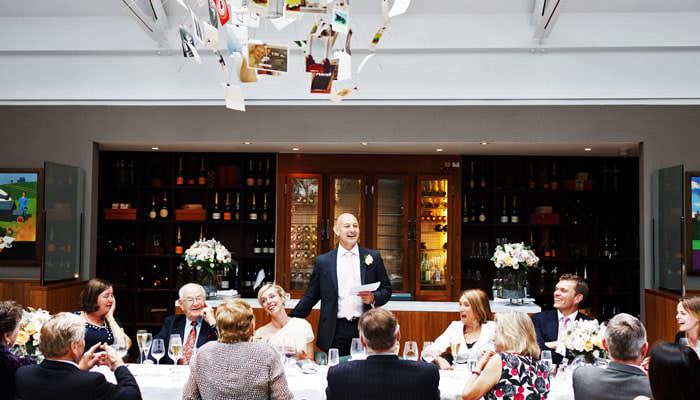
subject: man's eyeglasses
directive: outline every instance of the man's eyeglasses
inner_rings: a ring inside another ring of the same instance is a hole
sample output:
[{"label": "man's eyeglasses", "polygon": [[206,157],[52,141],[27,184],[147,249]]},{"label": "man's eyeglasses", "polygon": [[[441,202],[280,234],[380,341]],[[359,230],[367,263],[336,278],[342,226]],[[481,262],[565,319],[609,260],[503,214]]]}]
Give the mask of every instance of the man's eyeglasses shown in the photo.
[{"label": "man's eyeglasses", "polygon": [[201,297],[197,297],[195,298],[188,298],[184,299],[184,302],[189,305],[192,305],[196,303],[203,303],[205,302],[205,298]]}]

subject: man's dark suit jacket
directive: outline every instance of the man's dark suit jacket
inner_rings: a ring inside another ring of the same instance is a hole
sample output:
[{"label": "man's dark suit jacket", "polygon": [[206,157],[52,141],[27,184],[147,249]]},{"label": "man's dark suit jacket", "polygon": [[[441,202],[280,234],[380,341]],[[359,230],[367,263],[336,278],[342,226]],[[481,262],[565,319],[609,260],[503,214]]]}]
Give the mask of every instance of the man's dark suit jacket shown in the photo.
[{"label": "man's dark suit jacket", "polygon": [[[532,319],[535,329],[538,344],[541,350],[551,350],[553,362],[556,364],[560,364],[563,358],[560,354],[554,352],[555,349],[548,348],[545,344],[546,342],[555,341],[558,339],[559,322],[556,308],[553,310],[543,311],[534,315]],[[590,320],[591,318],[580,312],[578,312],[575,320]],[[570,354],[567,350],[567,358],[573,357],[573,354]]]},{"label": "man's dark suit jacket", "polygon": [[18,395],[21,399],[32,400],[132,400],[141,399],[141,393],[135,379],[126,366],[119,367],[114,372],[117,381],[117,385],[108,382],[101,373],[83,371],[71,364],[46,359],[40,365],[32,365],[23,367],[18,370],[15,377],[16,387]]},{"label": "man's dark suit jacket", "polygon": [[[291,313],[292,317],[304,318],[309,315],[314,305],[320,300],[321,302],[316,344],[322,351],[327,351],[333,340],[335,333],[338,308],[337,249],[317,256],[308,287],[303,296]],[[379,287],[374,293],[374,306],[379,307],[388,302],[392,292],[391,285],[382,260],[378,251],[359,247],[361,279],[362,284],[381,282]],[[368,254],[373,258],[372,262],[369,266],[364,262]],[[370,309],[371,305],[364,305],[364,311]]]},{"label": "man's dark suit jacket", "polygon": [[326,396],[328,400],[358,399],[369,400],[375,399],[400,400],[424,400],[439,399],[439,368],[433,364],[407,360],[400,360],[396,355],[377,355],[369,357],[365,360],[352,361],[336,365],[328,369]]},{"label": "man's dark suit jacket", "polygon": [[642,395],[652,398],[649,379],[640,368],[615,362],[610,362],[607,368],[599,368],[591,366],[583,366],[576,369],[573,374],[573,387],[576,400],[604,400],[633,399],[637,396]]},{"label": "man's dark suit jacket", "polygon": [[[161,364],[172,364],[174,361],[167,356],[167,351],[169,344],[170,335],[175,334],[179,334],[182,339],[183,349],[187,339],[184,335],[187,319],[185,315],[173,315],[165,318],[164,323],[160,331],[154,338],[162,338],[164,341],[166,351],[166,355],[160,361]],[[210,341],[214,341],[218,339],[217,331],[203,319],[202,320],[199,334],[197,338],[196,347],[198,349],[204,344]]]}]

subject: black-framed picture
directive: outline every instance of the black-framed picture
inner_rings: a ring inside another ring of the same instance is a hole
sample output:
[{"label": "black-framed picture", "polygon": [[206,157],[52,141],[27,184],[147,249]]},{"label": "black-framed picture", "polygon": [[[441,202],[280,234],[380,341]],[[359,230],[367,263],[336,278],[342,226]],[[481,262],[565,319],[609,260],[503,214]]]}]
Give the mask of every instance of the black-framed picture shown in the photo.
[{"label": "black-framed picture", "polygon": [[686,208],[686,269],[688,274],[693,275],[700,275],[700,172],[686,172],[686,191],[687,195]]},{"label": "black-framed picture", "polygon": [[27,266],[34,265],[39,266],[41,262],[42,231],[43,189],[43,174],[41,169],[17,168],[15,169],[0,169],[0,266]]}]

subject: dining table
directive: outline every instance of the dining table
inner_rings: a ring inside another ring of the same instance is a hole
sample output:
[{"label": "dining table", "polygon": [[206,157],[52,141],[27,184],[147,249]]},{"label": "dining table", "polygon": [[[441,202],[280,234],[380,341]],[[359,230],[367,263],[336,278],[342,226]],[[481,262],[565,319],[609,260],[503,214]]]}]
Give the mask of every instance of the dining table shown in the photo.
[{"label": "dining table", "polygon": [[[140,388],[143,400],[166,400],[181,399],[183,389],[189,377],[190,371],[190,366],[157,365],[149,364],[127,364],[127,367],[134,376]],[[326,377],[328,366],[318,366],[309,371],[303,370],[296,365],[285,366],[285,373],[288,385],[296,400],[326,400],[325,391],[327,384]],[[441,400],[452,400],[459,399],[469,372],[467,368],[458,366],[455,370],[441,370],[439,386]],[[574,400],[574,395],[571,383],[570,373],[561,373],[552,379],[548,399],[557,400]],[[99,366],[92,370],[103,373],[108,381],[116,383],[114,375],[106,366]]]}]

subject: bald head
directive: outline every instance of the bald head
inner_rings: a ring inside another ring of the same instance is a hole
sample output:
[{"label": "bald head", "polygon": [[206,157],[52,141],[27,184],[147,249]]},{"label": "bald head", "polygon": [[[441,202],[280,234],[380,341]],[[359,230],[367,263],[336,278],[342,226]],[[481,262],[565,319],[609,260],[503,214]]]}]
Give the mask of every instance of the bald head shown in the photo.
[{"label": "bald head", "polygon": [[352,214],[348,213],[344,213],[339,215],[333,228],[334,232],[338,237],[339,243],[342,247],[348,250],[352,249],[357,243],[359,239],[359,224],[356,217]]}]

